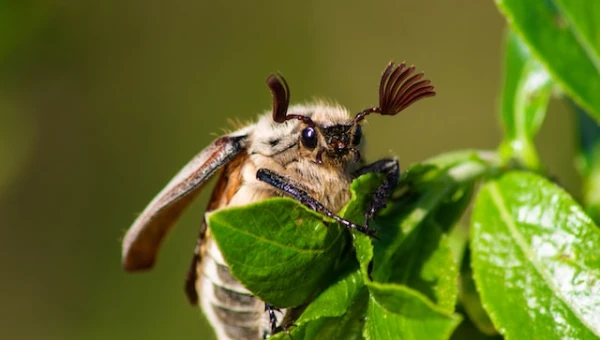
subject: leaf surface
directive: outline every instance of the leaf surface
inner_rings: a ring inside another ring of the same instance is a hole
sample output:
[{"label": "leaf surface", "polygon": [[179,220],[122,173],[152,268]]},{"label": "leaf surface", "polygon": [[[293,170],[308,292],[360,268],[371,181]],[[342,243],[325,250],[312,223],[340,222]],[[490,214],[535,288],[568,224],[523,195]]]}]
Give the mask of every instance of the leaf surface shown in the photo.
[{"label": "leaf surface", "polygon": [[553,83],[544,68],[530,52],[527,46],[511,31],[507,31],[505,50],[504,81],[501,97],[501,120],[503,124],[505,135],[501,148],[502,156],[506,159],[516,159],[531,169],[540,170],[541,166],[534,143],[534,139],[544,118],[550,97]]},{"label": "leaf surface", "polygon": [[335,224],[324,225],[321,217],[289,198],[274,198],[246,206],[220,210],[207,215],[211,232],[232,272],[233,276],[257,296],[280,308],[299,306],[307,301],[328,282],[329,274],[339,260],[346,242],[344,231]]},{"label": "leaf surface", "polygon": [[561,85],[565,92],[596,119],[600,121],[600,58],[600,42],[598,26],[600,19],[600,3],[596,1],[576,0],[557,0],[535,1],[511,0],[496,0],[499,9],[506,17],[511,27],[523,40],[552,76],[555,81]]},{"label": "leaf surface", "polygon": [[535,174],[514,171],[487,182],[480,192],[476,202],[472,218],[471,243],[474,276],[484,306],[497,329],[509,339],[533,338],[543,335],[545,339],[596,339],[600,334],[600,230],[569,195],[555,184]]}]

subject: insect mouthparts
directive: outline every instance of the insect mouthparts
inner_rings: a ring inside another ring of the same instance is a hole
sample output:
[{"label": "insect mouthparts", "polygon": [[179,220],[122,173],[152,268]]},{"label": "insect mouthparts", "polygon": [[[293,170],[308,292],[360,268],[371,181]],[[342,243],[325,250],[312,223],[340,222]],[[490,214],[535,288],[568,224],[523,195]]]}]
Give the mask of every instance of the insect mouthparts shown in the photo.
[{"label": "insect mouthparts", "polygon": [[340,141],[338,141],[334,146],[335,150],[338,152],[344,151],[346,148],[346,144],[344,142]]}]

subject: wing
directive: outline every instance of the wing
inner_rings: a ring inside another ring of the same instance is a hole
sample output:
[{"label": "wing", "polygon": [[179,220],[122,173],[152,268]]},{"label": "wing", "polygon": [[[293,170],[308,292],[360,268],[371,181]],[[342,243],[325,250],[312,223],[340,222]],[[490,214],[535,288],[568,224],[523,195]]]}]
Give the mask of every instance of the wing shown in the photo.
[{"label": "wing", "polygon": [[[242,165],[247,159],[249,155],[245,152],[240,152],[224,166],[216,184],[215,185],[205,213],[213,211],[222,206],[222,204],[227,205],[240,187],[243,175],[241,173]],[[198,265],[201,261],[206,250],[205,243],[206,238],[210,237],[206,217],[204,217],[199,235],[192,259],[185,281],[184,289],[189,302],[193,305],[197,305],[198,301],[198,293],[196,287],[196,282],[198,278]]]},{"label": "wing", "polygon": [[149,204],[135,221],[126,234],[123,241],[122,258],[123,268],[128,271],[135,271],[149,268],[153,266],[162,239],[183,211],[200,191],[203,186],[214,173],[245,149],[244,142],[247,137],[248,129],[243,129],[235,133],[218,138],[189,162]]}]

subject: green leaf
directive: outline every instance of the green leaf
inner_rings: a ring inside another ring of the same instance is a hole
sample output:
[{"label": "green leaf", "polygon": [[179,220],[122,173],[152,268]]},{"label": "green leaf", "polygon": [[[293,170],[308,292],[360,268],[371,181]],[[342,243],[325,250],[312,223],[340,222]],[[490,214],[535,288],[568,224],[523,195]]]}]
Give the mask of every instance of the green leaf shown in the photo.
[{"label": "green leaf", "polygon": [[[423,294],[438,305],[440,309],[449,313],[453,312],[456,302],[458,289],[457,285],[459,272],[449,245],[448,239],[438,226],[428,218],[422,225],[413,232],[406,236],[402,245],[398,250],[395,257],[391,258],[389,263],[383,265],[389,273],[384,282],[394,283],[407,286]],[[380,275],[373,274],[374,280],[379,279]],[[383,273],[379,269],[376,273]]]},{"label": "green leaf", "polygon": [[[367,182],[368,179],[373,178],[373,173],[365,176],[360,177],[353,182],[350,189],[352,196],[351,200],[348,203],[340,212],[343,217],[351,219],[359,216],[350,216],[352,215],[351,211],[356,211],[354,215],[359,215],[363,218],[365,207],[366,202],[365,197],[377,187],[374,183],[369,185]],[[352,233],[354,247],[356,252],[356,256],[363,276],[368,279],[365,275],[367,274],[369,264],[373,257],[373,240],[368,236],[354,230]],[[386,231],[379,227],[376,221],[374,221],[369,225],[379,233]],[[377,235],[379,239],[387,237],[384,235]]]},{"label": "green leaf", "polygon": [[475,152],[462,152],[437,158],[424,164],[411,167],[403,176],[398,189],[389,202],[389,206],[373,224],[381,238],[372,242],[363,235],[354,234],[354,243],[363,276],[370,293],[364,336],[368,339],[389,338],[432,338],[447,339],[460,322],[460,317],[453,313],[457,294],[458,269],[447,238],[443,232],[453,226],[470,201],[472,185],[488,168]]},{"label": "green leaf", "polygon": [[544,339],[596,339],[600,333],[600,230],[569,195],[555,184],[535,174],[519,172],[511,172],[486,183],[480,192],[473,211],[471,236],[472,264],[475,279],[483,304],[497,329],[509,339],[529,339],[543,336]]},{"label": "green leaf", "polygon": [[344,315],[340,317],[331,318],[327,317],[321,318],[307,324],[294,328],[290,334],[281,333],[281,335],[276,336],[275,339],[308,339],[313,340],[346,339],[350,340],[355,339],[364,339],[362,335],[362,330],[364,326],[364,317],[366,310],[366,299],[368,296],[365,288],[358,299]]},{"label": "green leaf", "polygon": [[370,295],[367,313],[367,319],[363,333],[366,339],[448,339],[461,320],[459,315],[446,313],[438,308],[417,292],[404,286],[393,284],[381,284],[372,282],[368,284]]},{"label": "green leaf", "polygon": [[554,4],[561,15],[566,22],[564,23],[571,25],[573,34],[594,64],[598,71],[600,63],[600,35],[598,35],[598,30],[600,26],[600,5],[597,1],[583,0],[554,0]]},{"label": "green leaf", "polygon": [[385,283],[395,283],[409,287],[421,293],[449,313],[453,312],[457,296],[458,269],[446,234],[460,217],[470,201],[474,181],[487,169],[474,153],[455,154],[455,160],[438,162],[441,158],[409,168],[402,178],[400,184],[400,195],[393,195],[390,201],[390,207],[383,212],[375,224],[381,239],[374,242],[374,250],[365,249],[359,238],[355,238],[354,244],[364,272],[368,269],[368,261],[373,258],[372,277],[374,281]]},{"label": "green leaf", "polygon": [[299,325],[305,322],[315,320],[321,317],[335,317],[342,316],[354,302],[354,301],[364,288],[364,283],[361,278],[361,274],[358,265],[355,261],[348,261],[348,265],[340,274],[338,279],[331,285],[315,298],[305,310],[295,324]]},{"label": "green leaf", "polygon": [[343,339],[362,338],[363,319],[366,308],[367,291],[361,278],[361,274],[357,262],[352,260],[347,262],[338,279],[315,298],[307,307],[289,330],[289,334],[282,332],[273,337],[274,340],[281,339],[304,339]]},{"label": "green leaf", "polygon": [[469,231],[467,227],[461,224],[457,224],[457,226],[448,234],[450,250],[451,249],[454,261],[457,265],[461,265],[465,256],[467,245],[468,243]]},{"label": "green leaf", "polygon": [[460,285],[460,300],[464,309],[470,320],[477,328],[481,332],[487,335],[496,335],[498,333],[488,315],[482,305],[480,296],[476,289],[475,282],[473,278],[473,272],[471,268],[471,251],[467,246],[461,266]]},{"label": "green leaf", "polygon": [[[462,199],[471,192],[469,187],[488,170],[488,165],[473,151],[453,153],[438,157],[424,163],[412,166],[402,175],[399,186],[389,201],[389,207],[381,213],[380,223],[386,223],[386,228],[377,228],[382,240],[378,242],[380,251],[378,263],[386,263],[393,258],[401,246],[405,236],[409,234],[428,218],[433,217],[436,223],[446,230],[450,229],[465,208],[468,201]],[[454,209],[445,209],[445,204],[454,205]]]},{"label": "green leaf", "polygon": [[207,215],[212,234],[231,270],[234,277],[261,299],[281,308],[298,306],[306,302],[319,290],[325,287],[337,262],[340,260],[346,239],[344,231],[335,224],[324,225],[321,216],[305,208],[297,202],[288,198],[274,198],[246,206],[220,210]]},{"label": "green leaf", "polygon": [[519,0],[496,0],[500,10],[506,17],[511,27],[524,41],[549,72],[555,81],[559,83],[566,93],[591,114],[600,121],[600,58],[600,41],[598,37],[600,17],[600,4],[596,1],[572,0],[527,1]]},{"label": "green leaf", "polygon": [[541,166],[534,143],[534,139],[545,116],[552,89],[552,82],[550,77],[542,66],[531,54],[528,49],[512,31],[508,31],[506,37],[504,75],[504,83],[501,102],[501,120],[503,124],[505,135],[500,151],[505,160],[515,159],[531,169],[540,170]]}]

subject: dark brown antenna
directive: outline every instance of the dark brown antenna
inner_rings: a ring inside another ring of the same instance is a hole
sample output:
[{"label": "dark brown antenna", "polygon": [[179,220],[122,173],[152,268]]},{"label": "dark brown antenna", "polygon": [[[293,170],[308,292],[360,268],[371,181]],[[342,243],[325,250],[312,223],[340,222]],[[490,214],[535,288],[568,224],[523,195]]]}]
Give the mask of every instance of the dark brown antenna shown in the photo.
[{"label": "dark brown antenna", "polygon": [[275,122],[282,123],[286,121],[286,116],[289,104],[290,94],[289,87],[284,77],[279,73],[276,75],[271,75],[267,78],[266,83],[270,89],[273,99],[273,119]]},{"label": "dark brown antenna", "polygon": [[290,92],[289,87],[284,77],[279,73],[276,75],[271,75],[267,78],[266,83],[270,90],[273,98],[273,120],[278,123],[282,123],[288,120],[295,119],[301,120],[310,126],[314,127],[315,125],[311,118],[306,116],[293,114],[287,115],[290,98]]},{"label": "dark brown antenna", "polygon": [[411,66],[407,68],[405,63],[396,66],[392,61],[384,71],[381,78],[379,90],[379,106],[367,109],[357,114],[354,121],[360,121],[371,113],[379,113],[383,115],[395,115],[420,99],[435,95],[434,86],[431,86],[429,80],[419,80],[425,75],[422,73],[414,74],[415,70],[415,66]]}]

